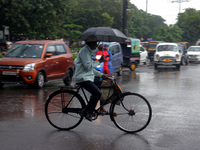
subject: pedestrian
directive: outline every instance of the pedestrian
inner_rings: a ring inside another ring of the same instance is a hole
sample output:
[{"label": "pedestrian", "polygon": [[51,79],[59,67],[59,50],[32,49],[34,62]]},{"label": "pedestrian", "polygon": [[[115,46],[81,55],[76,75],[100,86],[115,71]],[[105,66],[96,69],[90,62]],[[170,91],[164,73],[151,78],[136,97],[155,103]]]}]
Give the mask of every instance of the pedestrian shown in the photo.
[{"label": "pedestrian", "polygon": [[113,70],[112,59],[112,54],[109,50],[108,47],[109,49],[109,44],[104,44],[105,46],[105,50],[108,52],[109,56],[108,67],[110,74],[113,74]]},{"label": "pedestrian", "polygon": [[91,95],[90,99],[87,106],[86,106],[82,112],[83,115],[87,120],[92,121],[92,115],[91,115],[95,109],[96,106],[102,94],[99,88],[95,85],[94,81],[94,77],[97,76],[104,78],[108,76],[107,75],[100,72],[95,69],[95,67],[105,60],[103,56],[97,61],[93,61],[93,59],[92,58],[96,55],[94,54],[98,51],[97,46],[97,40],[96,36],[90,36],[86,39],[86,43],[85,45],[79,52],[76,60],[75,79],[75,83],[78,84],[88,91]]},{"label": "pedestrian", "polygon": [[109,69],[108,68],[108,64],[109,58],[110,58],[108,53],[105,49],[105,45],[101,44],[98,48],[99,48],[99,52],[98,50],[95,55],[100,55],[104,56],[105,60],[103,66],[103,73],[110,75]]}]

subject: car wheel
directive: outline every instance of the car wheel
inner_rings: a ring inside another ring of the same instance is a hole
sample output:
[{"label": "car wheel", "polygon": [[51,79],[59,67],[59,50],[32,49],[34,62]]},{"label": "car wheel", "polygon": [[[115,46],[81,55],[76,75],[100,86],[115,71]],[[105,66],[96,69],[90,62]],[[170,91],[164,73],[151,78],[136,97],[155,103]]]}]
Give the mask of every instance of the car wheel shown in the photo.
[{"label": "car wheel", "polygon": [[40,88],[39,89],[43,88],[44,84],[44,80],[45,82],[44,78],[44,74],[41,72],[39,72],[36,78],[35,83],[36,88]]},{"label": "car wheel", "polygon": [[134,71],[136,67],[136,64],[134,63],[132,63],[129,68],[131,71]]},{"label": "car wheel", "polygon": [[186,60],[185,64],[188,65],[189,63],[189,59],[186,59]]},{"label": "car wheel", "polygon": [[73,71],[71,70],[67,70],[67,72],[65,78],[64,77],[63,81],[65,85],[70,85],[72,81],[73,73]]},{"label": "car wheel", "polygon": [[179,69],[180,69],[180,64],[176,65],[176,68]]},{"label": "car wheel", "polygon": [[181,64],[179,65],[184,65],[185,63],[183,57],[181,60]]},{"label": "car wheel", "polygon": [[144,62],[143,63],[145,66],[147,64],[148,60],[148,58],[146,57]]},{"label": "car wheel", "polygon": [[122,72],[123,68],[124,67],[120,66],[119,71],[117,73],[118,76],[121,76],[123,71]]},{"label": "car wheel", "polygon": [[157,69],[158,67],[158,65],[156,64],[154,64],[154,68]]},{"label": "car wheel", "polygon": [[0,87],[3,87],[4,83],[1,83],[0,81]]}]

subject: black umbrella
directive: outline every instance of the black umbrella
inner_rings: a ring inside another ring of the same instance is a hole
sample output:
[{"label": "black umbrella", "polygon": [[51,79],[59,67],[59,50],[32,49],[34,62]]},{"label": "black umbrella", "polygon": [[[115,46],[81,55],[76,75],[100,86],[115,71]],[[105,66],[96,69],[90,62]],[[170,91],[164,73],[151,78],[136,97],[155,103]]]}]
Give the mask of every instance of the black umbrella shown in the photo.
[{"label": "black umbrella", "polygon": [[89,36],[94,35],[96,36],[98,41],[111,42],[124,42],[127,38],[122,32],[117,29],[106,27],[91,27],[93,28],[89,28],[80,35],[80,39],[85,40],[89,37]]}]

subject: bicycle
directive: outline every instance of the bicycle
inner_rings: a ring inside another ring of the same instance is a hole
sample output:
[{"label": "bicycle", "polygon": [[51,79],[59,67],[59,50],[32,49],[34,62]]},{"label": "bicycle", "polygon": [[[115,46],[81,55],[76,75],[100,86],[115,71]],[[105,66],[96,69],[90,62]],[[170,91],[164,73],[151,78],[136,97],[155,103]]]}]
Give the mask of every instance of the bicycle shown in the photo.
[{"label": "bicycle", "polygon": [[[103,87],[103,86],[99,87],[102,89],[105,88],[109,89],[113,89],[113,93],[96,109],[93,111],[92,118],[93,120],[97,119],[99,115],[103,115],[99,113],[102,106],[108,104],[110,100],[112,100],[109,111],[110,118],[119,129],[125,132],[129,133],[133,133],[138,132],[146,128],[150,122],[152,114],[152,110],[150,105],[148,101],[142,95],[135,93],[128,92],[122,93],[120,86],[116,82],[115,77],[108,77],[107,80],[111,83],[110,86]],[[71,87],[67,89],[66,87],[62,87],[58,90],[52,93],[48,98],[45,105],[45,115],[49,123],[54,127],[60,130],[70,130],[78,126],[82,121],[84,117],[81,112],[85,107],[88,102],[88,99],[84,90],[80,85],[76,84],[75,87]],[[82,90],[82,96],[78,93]]]}]

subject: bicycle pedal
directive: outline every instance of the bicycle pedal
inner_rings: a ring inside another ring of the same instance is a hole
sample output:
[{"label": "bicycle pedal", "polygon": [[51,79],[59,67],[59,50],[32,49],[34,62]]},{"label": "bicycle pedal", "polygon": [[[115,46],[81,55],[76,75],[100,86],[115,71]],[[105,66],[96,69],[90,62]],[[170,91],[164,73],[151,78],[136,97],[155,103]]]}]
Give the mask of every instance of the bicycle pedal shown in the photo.
[{"label": "bicycle pedal", "polygon": [[105,115],[109,115],[109,113],[107,112],[101,112],[103,113],[99,113],[99,115],[104,116]]}]

